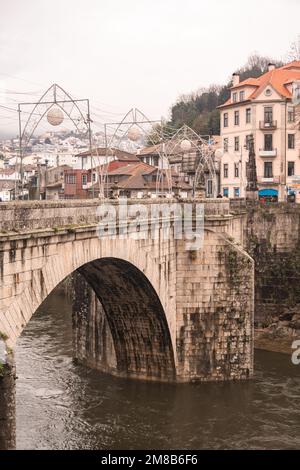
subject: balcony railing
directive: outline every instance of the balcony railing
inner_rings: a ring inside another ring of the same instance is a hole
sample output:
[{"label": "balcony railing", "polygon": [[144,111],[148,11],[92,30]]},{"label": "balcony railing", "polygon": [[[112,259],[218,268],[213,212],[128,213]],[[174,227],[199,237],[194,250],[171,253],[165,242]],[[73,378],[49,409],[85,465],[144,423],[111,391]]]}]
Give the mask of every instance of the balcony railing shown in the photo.
[{"label": "balcony railing", "polygon": [[259,126],[261,130],[265,130],[276,129],[277,127],[277,121],[260,121]]},{"label": "balcony railing", "polygon": [[265,149],[259,149],[259,156],[262,157],[276,157],[277,155],[277,149],[267,149],[263,148]]}]

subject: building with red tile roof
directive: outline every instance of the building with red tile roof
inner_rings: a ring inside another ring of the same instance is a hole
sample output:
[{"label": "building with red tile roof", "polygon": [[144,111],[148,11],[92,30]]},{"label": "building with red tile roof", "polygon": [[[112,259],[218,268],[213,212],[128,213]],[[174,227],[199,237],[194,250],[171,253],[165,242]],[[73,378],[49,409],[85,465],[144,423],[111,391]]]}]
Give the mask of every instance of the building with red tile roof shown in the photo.
[{"label": "building with red tile roof", "polygon": [[[223,156],[221,160],[221,189],[224,196],[235,197],[245,196],[247,180],[248,145],[251,134],[254,138],[259,193],[260,197],[267,197],[272,196],[274,200],[286,200],[289,194],[294,194],[300,202],[300,187],[297,183],[298,178],[300,183],[299,125],[298,110],[300,106],[300,61],[294,61],[278,68],[270,63],[268,71],[257,78],[249,78],[241,82],[237,74],[233,74],[233,84],[230,91],[230,98],[219,107],[221,115],[221,137],[223,152]],[[294,103],[295,91],[298,87],[299,103]]]},{"label": "building with red tile roof", "polygon": [[[157,182],[159,169],[158,168],[142,162],[132,163],[113,169],[108,169],[107,174],[107,179],[106,190],[109,196],[114,190],[121,196],[126,196],[130,198],[138,198],[151,196],[156,194],[157,190],[166,192],[169,190],[169,186],[172,186],[171,190],[174,192],[179,188],[180,193],[184,198],[191,194],[192,187],[184,181],[180,179],[176,173],[171,173],[171,184],[168,183],[166,172],[162,171],[162,178],[158,188]],[[100,192],[99,185],[95,184],[94,189],[95,192]]]}]

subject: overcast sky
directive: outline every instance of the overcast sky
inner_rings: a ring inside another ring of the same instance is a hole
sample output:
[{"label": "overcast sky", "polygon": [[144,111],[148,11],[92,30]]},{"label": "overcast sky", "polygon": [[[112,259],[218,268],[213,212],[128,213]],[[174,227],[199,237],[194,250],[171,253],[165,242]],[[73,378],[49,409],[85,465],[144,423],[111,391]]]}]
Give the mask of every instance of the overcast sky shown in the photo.
[{"label": "overcast sky", "polygon": [[[17,92],[26,91],[39,92],[56,81],[77,97],[89,98],[97,106],[98,118],[104,122],[124,113],[132,107],[138,107],[153,120],[167,115],[171,106],[180,94],[189,92],[212,83],[224,83],[235,69],[244,64],[249,54],[257,50],[261,54],[282,58],[299,32],[300,0],[253,0],[246,2],[238,0],[18,0],[0,0],[0,87]],[[0,131],[9,125],[4,119],[5,115],[1,109]],[[7,102],[18,101],[18,97],[10,94]],[[5,96],[2,90],[0,104],[4,104]]]}]

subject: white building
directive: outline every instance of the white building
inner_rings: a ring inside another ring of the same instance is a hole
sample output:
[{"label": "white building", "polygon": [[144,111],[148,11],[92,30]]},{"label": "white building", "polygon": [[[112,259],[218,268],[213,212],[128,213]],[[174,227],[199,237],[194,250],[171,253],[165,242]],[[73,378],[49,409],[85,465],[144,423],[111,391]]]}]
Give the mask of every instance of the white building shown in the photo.
[{"label": "white building", "polygon": [[300,164],[299,141],[300,135],[297,109],[293,104],[293,87],[300,79],[300,61],[294,61],[277,69],[270,63],[268,72],[257,78],[250,78],[241,82],[238,75],[233,75],[233,85],[231,89],[231,95],[227,102],[220,106],[221,114],[221,135],[223,151],[223,156],[221,160],[221,191],[223,196],[234,197],[244,197],[247,182],[246,173],[248,158],[247,142],[252,134],[254,138],[258,183],[260,197],[271,196],[280,200],[285,200],[288,193],[294,192],[300,201],[300,185],[296,186],[298,178],[300,183]]},{"label": "white building", "polygon": [[12,198],[12,193],[14,192],[15,186],[15,182],[10,180],[0,180],[0,202],[6,202],[11,200]]},{"label": "white building", "polygon": [[0,171],[0,180],[7,180],[12,181],[19,180],[20,178],[20,173],[13,168],[1,168]]}]

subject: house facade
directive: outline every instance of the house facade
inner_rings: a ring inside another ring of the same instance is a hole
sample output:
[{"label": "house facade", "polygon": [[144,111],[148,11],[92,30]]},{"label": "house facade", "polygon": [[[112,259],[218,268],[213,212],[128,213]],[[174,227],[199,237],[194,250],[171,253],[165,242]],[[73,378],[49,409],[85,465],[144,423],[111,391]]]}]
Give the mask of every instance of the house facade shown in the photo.
[{"label": "house facade", "polygon": [[7,179],[8,180],[0,180],[0,202],[6,202],[11,200],[14,198],[15,186],[15,182],[11,180]]},{"label": "house facade", "polygon": [[[226,197],[245,197],[247,181],[248,147],[249,139],[253,136],[255,149],[259,197],[271,197],[275,200],[284,201],[288,195],[295,194],[296,200],[300,202],[300,181],[299,124],[298,107],[293,98],[293,92],[300,81],[300,61],[294,61],[278,69],[270,63],[268,72],[257,78],[251,78],[241,81],[239,75],[234,74],[230,97],[223,105],[219,106],[221,122],[221,142],[223,153],[220,163],[220,182],[222,195]],[[299,186],[297,182],[299,178]]]},{"label": "house facade", "polygon": [[[192,195],[192,187],[180,178],[179,175],[173,173],[168,176],[165,171],[160,172],[159,184],[158,181],[158,168],[143,162],[131,162],[126,165],[122,165],[115,169],[109,168],[107,172],[107,182],[105,186],[105,195],[108,197],[114,197],[118,196],[132,198],[158,197],[158,191],[165,194],[169,193],[174,195],[179,194],[182,198],[186,198]],[[95,195],[99,194],[99,188],[97,184],[94,187]]]}]

